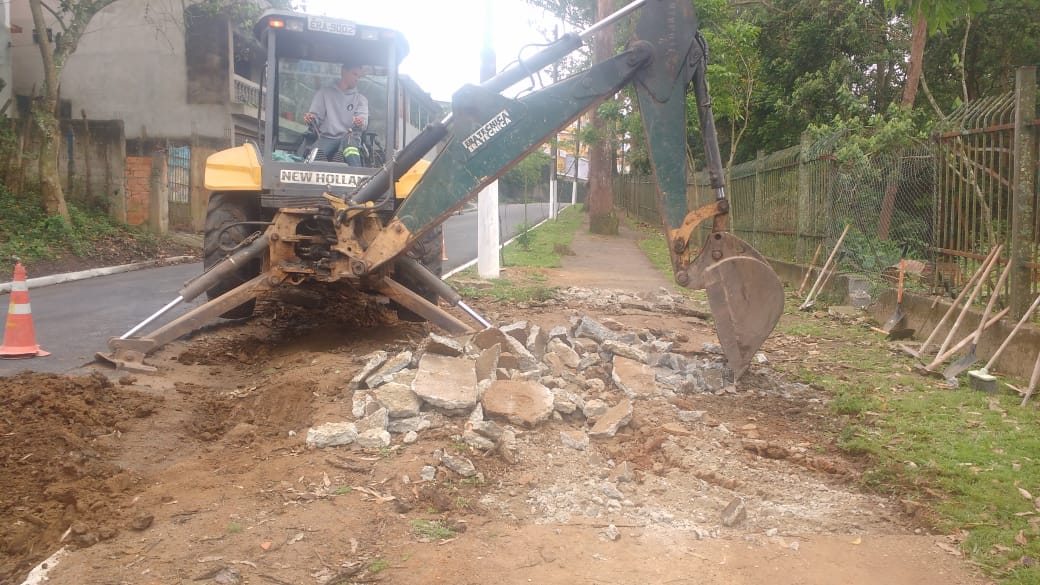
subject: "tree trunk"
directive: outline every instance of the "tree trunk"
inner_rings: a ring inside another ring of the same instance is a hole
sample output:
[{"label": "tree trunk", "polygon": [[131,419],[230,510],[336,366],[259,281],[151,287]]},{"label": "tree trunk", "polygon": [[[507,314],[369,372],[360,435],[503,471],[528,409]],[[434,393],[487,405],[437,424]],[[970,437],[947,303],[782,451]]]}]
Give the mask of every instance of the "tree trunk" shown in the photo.
[{"label": "tree trunk", "polygon": [[[903,109],[911,109],[916,98],[923,68],[923,55],[927,37],[927,22],[920,6],[915,19],[911,40],[911,46],[906,80],[901,105]],[[883,240],[889,240],[891,224],[895,209],[896,198],[899,184],[899,167],[901,163],[902,151],[896,153],[895,160],[896,168],[891,173],[887,183],[881,207],[878,228],[878,239]]]},{"label": "tree trunk", "polygon": [[927,38],[927,21],[920,6],[915,18],[911,40],[911,44],[906,84],[904,88],[902,103],[902,108],[912,108],[918,91],[923,65],[923,55]]},{"label": "tree trunk", "polygon": [[[591,123],[595,139],[589,143],[589,208],[590,232],[599,234],[614,235],[618,234],[618,220],[613,207],[611,155],[612,133],[608,121],[599,116],[594,107],[591,117]],[[614,27],[608,27],[594,38],[593,48],[594,62],[601,62],[611,57],[614,51]],[[598,0],[597,16],[601,19],[609,15],[614,5],[613,0]]]},{"label": "tree trunk", "polygon": [[40,138],[40,151],[38,165],[42,202],[47,212],[52,215],[58,215],[68,222],[69,214],[60,180],[57,161],[58,143],[60,139],[60,130],[58,121],[59,85],[60,72],[54,57],[54,48],[47,33],[47,24],[44,19],[40,0],[29,0],[35,28],[38,33],[39,45],[44,68],[44,82],[43,95],[33,113]]}]

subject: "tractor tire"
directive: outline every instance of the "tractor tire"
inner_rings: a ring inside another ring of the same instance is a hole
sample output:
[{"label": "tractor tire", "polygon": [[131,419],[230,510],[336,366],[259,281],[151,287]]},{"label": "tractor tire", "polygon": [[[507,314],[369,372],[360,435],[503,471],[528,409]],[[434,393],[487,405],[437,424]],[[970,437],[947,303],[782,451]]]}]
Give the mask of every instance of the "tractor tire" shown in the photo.
[{"label": "tractor tire", "polygon": [[[442,244],[443,224],[433,229],[417,242],[407,254],[417,260],[438,277],[442,275],[443,264],[442,257]],[[439,298],[436,292],[429,290],[420,283],[415,282],[409,278],[401,276],[399,282],[412,291],[417,293],[435,305],[439,302]],[[398,319],[411,322],[420,322],[426,319],[403,307],[397,306]]]},{"label": "tractor tire", "polygon": [[[231,223],[260,220],[259,198],[252,193],[213,193],[210,197],[206,216],[203,251],[204,257],[204,266],[207,270],[228,255],[228,251],[257,230],[254,226],[236,226],[222,232],[224,227]],[[208,299],[212,300],[259,275],[262,268],[262,258],[257,258],[245,264],[230,276],[214,284],[206,293]],[[253,314],[256,300],[255,297],[220,315],[227,319],[237,319],[249,317]]]}]

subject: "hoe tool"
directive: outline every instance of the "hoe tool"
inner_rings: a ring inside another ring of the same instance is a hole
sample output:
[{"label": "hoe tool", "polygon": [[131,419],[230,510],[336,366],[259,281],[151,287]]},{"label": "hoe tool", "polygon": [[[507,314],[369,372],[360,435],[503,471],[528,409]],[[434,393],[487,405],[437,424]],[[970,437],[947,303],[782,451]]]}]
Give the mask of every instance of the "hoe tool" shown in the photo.
[{"label": "hoe tool", "polygon": [[958,375],[969,368],[977,361],[976,348],[990,314],[1013,264],[1009,262],[1001,274],[982,315],[976,330],[972,335],[968,353],[949,365],[943,372],[943,376],[949,384],[956,385]]},{"label": "hoe tool", "polygon": [[995,252],[999,253],[1001,247],[999,245],[990,251],[979,267],[972,275],[962,288],[960,292],[939,321],[935,325],[932,330],[927,339],[916,349],[901,344],[900,347],[903,351],[920,360],[925,356],[932,342],[936,337],[943,326],[956,310],[960,303],[973,287],[978,278],[980,278],[984,269],[987,265]]},{"label": "hoe tool", "polygon": [[805,311],[810,309],[815,305],[816,296],[822,288],[821,283],[827,274],[828,269],[831,265],[839,251],[844,240],[852,224],[846,224],[830,255],[827,260],[821,268],[817,278],[799,309]]},{"label": "hoe tool", "polygon": [[1029,319],[1040,304],[1040,296],[1038,296],[1026,311],[1001,345],[982,369],[978,370],[972,370],[968,372],[970,384],[974,389],[991,393],[996,392],[997,388],[996,378],[989,373],[990,369],[1020,329]]}]

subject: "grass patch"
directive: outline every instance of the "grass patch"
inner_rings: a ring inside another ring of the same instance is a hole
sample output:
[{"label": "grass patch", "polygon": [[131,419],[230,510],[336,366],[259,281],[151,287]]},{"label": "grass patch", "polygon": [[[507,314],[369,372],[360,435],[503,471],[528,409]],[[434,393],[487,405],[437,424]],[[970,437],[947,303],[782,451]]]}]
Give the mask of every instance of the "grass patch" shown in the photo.
[{"label": "grass patch", "polygon": [[562,252],[568,249],[573,239],[574,234],[582,224],[584,213],[581,206],[569,206],[561,211],[555,221],[551,220],[542,223],[537,229],[522,225],[518,238],[503,249],[503,266],[512,265],[539,268],[557,268],[561,266]]},{"label": "grass patch", "polygon": [[575,233],[582,223],[583,217],[581,207],[571,206],[561,211],[556,221],[547,221],[534,230],[530,228],[503,250],[503,278],[480,280],[475,266],[463,271],[451,278],[451,285],[465,298],[511,303],[548,301],[554,297],[555,288],[546,285],[547,277],[543,269],[560,267],[562,256],[568,252]]},{"label": "grass patch", "polygon": [[431,520],[419,519],[412,522],[413,533],[421,539],[425,541],[445,540],[453,537],[457,534],[454,530],[438,520]]},{"label": "grass patch", "polygon": [[891,349],[878,334],[858,325],[798,311],[792,299],[776,331],[817,344],[817,354],[777,366],[796,379],[823,389],[831,399],[829,406],[839,423],[834,442],[847,455],[865,457],[869,467],[860,480],[865,489],[895,496],[925,510],[916,517],[931,528],[947,534],[963,534],[962,551],[1002,585],[1040,584],[1040,414],[1035,401],[1022,409],[1019,397],[1009,394],[993,396],[969,389],[966,379],[957,390],[916,372],[911,358]]},{"label": "grass patch", "polygon": [[390,567],[390,562],[385,559],[378,558],[374,560],[369,564],[368,569],[369,573],[373,574],[377,574]]},{"label": "grass patch", "polygon": [[17,256],[25,263],[55,259],[67,256],[90,257],[96,255],[98,250],[113,246],[125,246],[122,242],[129,239],[135,241],[134,245],[146,250],[157,250],[159,242],[156,237],[139,229],[127,226],[102,211],[89,209],[69,201],[70,222],[66,223],[59,217],[47,215],[40,202],[39,195],[35,193],[16,195],[0,184],[0,244],[0,273],[7,274],[15,266],[11,256]]}]

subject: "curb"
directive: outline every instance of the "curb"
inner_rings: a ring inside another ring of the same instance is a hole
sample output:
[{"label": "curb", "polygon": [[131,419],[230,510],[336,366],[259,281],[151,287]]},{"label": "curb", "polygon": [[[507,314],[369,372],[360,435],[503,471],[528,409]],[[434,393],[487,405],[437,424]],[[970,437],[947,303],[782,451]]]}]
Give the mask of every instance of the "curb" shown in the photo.
[{"label": "curb", "polygon": [[[27,279],[26,283],[29,288],[36,288],[102,276],[115,274],[149,268],[184,263],[198,260],[197,256],[177,256],[163,259],[109,267],[104,267],[69,273],[59,274]],[[9,293],[12,287],[12,282],[0,283],[0,294]]]}]

